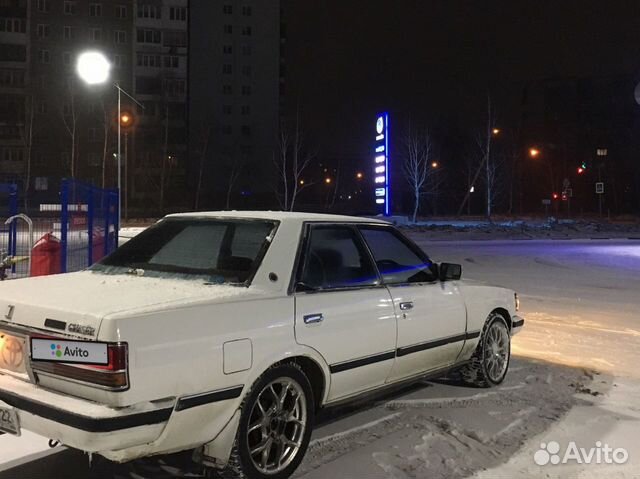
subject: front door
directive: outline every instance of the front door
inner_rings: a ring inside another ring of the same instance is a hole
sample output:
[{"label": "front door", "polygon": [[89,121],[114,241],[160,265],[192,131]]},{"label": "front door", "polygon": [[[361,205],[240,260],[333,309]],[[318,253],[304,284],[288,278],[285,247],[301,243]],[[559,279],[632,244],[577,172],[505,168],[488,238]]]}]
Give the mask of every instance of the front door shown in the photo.
[{"label": "front door", "polygon": [[431,261],[419,248],[391,227],[363,226],[360,230],[373,255],[385,285],[387,285],[394,302],[398,323],[397,358],[389,378],[390,382],[451,365],[456,359],[464,344],[466,327],[466,309],[455,282],[440,282],[431,267]]},{"label": "front door", "polygon": [[387,288],[382,285],[369,253],[356,229],[349,225],[310,224],[306,226],[307,232],[296,283],[295,304],[296,308],[295,333],[297,342],[312,347],[322,355],[330,367],[329,401],[347,397],[383,385],[391,371],[395,358],[396,336],[396,318],[392,298]]}]

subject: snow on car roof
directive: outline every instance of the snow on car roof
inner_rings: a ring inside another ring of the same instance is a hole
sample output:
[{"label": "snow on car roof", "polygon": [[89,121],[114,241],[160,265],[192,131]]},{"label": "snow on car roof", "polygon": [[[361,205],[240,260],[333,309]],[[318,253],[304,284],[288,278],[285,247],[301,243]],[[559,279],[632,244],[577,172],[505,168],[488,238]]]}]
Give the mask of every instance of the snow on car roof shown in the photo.
[{"label": "snow on car roof", "polygon": [[196,212],[172,214],[167,216],[169,218],[223,218],[246,219],[256,219],[271,220],[283,222],[302,222],[306,221],[329,222],[351,222],[374,223],[388,224],[388,222],[383,220],[374,218],[338,215],[298,212],[266,211],[212,211],[208,212]]}]

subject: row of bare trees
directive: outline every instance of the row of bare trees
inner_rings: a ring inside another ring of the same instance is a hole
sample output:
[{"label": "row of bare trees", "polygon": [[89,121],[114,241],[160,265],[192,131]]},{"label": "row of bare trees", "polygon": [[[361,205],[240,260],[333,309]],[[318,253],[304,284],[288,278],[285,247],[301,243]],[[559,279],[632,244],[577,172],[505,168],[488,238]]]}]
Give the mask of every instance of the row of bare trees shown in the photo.
[{"label": "row of bare trees", "polygon": [[[495,110],[488,95],[486,115],[482,125],[469,141],[464,163],[466,168],[466,190],[457,211],[457,216],[461,215],[465,207],[467,214],[471,214],[471,198],[475,192],[477,196],[483,194],[478,186],[484,185],[484,210],[487,218],[491,219],[498,199],[506,199],[507,211],[511,215],[515,206],[516,187],[522,156],[519,146],[518,131],[503,132],[497,126]],[[404,178],[411,192],[413,203],[411,219],[415,223],[424,197],[436,198],[444,182],[444,165],[436,159],[433,136],[428,128],[419,129],[410,125],[406,130],[401,143],[401,151]],[[495,144],[499,139],[499,149]]]},{"label": "row of bare trees", "polygon": [[[466,178],[455,183],[461,198],[457,214],[461,214],[465,207],[470,215],[472,193],[483,198],[485,215],[490,219],[497,201],[508,200],[508,213],[514,209],[515,177],[520,155],[515,132],[501,133],[498,148],[495,143],[499,139],[495,113],[490,97],[488,97],[486,115],[482,125],[468,141],[467,153],[456,163],[466,169]],[[437,214],[438,197],[444,185],[447,173],[453,173],[453,169],[440,160],[436,152],[436,140],[431,129],[409,124],[401,138],[398,155],[402,161],[402,173],[412,200],[410,218],[414,223],[426,201],[432,202],[432,213]],[[309,148],[299,113],[295,117],[282,123],[279,130],[277,146],[272,158],[275,184],[274,190],[281,209],[285,211],[293,211],[298,204],[300,193],[318,182],[308,171],[318,156]],[[214,130],[210,127],[203,130],[201,137],[200,165],[197,178],[195,208],[199,208],[206,181],[204,175]],[[246,165],[234,160],[230,165],[222,165],[226,176],[226,209],[230,207],[232,194],[239,182]],[[335,205],[340,189],[340,165],[332,169],[331,180],[332,184],[324,190],[323,208],[330,210]]]},{"label": "row of bare trees", "polygon": [[[23,181],[25,202],[28,197],[32,177],[34,140],[44,133],[50,134],[55,129],[56,118],[68,137],[70,154],[67,174],[72,178],[76,178],[78,171],[78,158],[79,128],[83,119],[81,106],[85,106],[73,80],[69,80],[66,86],[65,94],[58,99],[54,107],[56,116],[52,117],[38,114],[35,95],[28,95],[25,100],[25,109],[24,120],[19,131],[22,144],[25,149]],[[106,171],[108,155],[111,125],[110,111],[103,97],[100,102],[101,108],[101,126],[103,131],[102,166],[102,188],[106,186]]]}]

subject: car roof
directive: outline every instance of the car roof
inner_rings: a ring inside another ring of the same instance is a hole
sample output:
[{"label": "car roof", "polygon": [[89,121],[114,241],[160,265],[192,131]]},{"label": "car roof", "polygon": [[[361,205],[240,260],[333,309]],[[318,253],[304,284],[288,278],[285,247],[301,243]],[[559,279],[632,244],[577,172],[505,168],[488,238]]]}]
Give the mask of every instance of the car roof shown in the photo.
[{"label": "car roof", "polygon": [[167,218],[218,218],[241,219],[252,219],[267,220],[292,223],[314,222],[357,223],[366,223],[389,224],[388,222],[377,218],[313,213],[297,212],[267,211],[210,211],[208,212],[196,212],[182,213],[167,215]]}]

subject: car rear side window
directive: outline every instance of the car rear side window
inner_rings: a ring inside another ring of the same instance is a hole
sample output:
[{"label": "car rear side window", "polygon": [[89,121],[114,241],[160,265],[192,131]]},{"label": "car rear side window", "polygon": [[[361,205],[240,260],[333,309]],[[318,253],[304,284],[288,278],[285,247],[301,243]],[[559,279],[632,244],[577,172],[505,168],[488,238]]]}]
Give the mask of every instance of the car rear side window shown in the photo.
[{"label": "car rear side window", "polygon": [[166,273],[191,276],[204,276],[207,282],[220,283],[245,283],[257,268],[268,245],[267,239],[272,233],[276,226],[274,222],[254,220],[200,220],[168,219],[148,229],[125,244],[92,269],[100,271],[107,267],[130,268],[147,272]]},{"label": "car rear side window", "polygon": [[374,257],[376,264],[385,284],[399,284],[436,281],[436,277],[431,268],[432,263],[428,258],[420,256],[400,234],[390,228],[361,227],[360,230]]},{"label": "car rear side window", "polygon": [[311,227],[306,250],[303,260],[303,267],[298,290],[305,290],[347,288],[373,286],[379,283],[375,268],[364,245],[358,235],[356,230],[348,226],[331,226],[317,225]]}]

